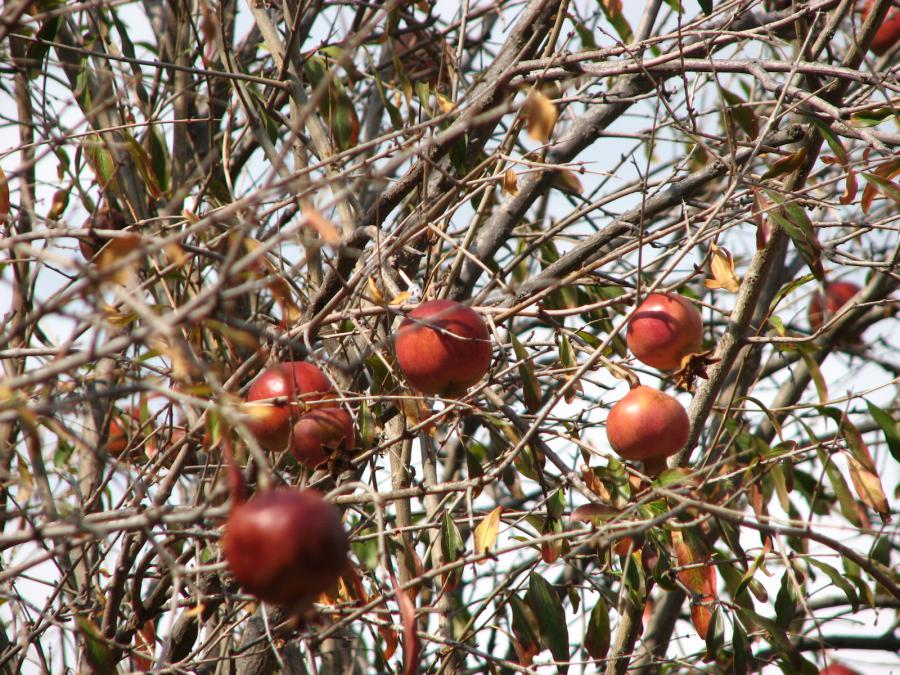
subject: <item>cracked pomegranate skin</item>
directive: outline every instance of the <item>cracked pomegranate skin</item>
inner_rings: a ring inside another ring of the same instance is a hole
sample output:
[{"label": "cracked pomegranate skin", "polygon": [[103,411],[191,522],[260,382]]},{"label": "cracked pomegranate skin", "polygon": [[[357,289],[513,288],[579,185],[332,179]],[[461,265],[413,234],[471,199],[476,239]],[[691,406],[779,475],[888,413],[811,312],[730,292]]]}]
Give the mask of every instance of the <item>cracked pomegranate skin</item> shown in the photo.
[{"label": "cracked pomegranate skin", "polygon": [[400,324],[395,341],[397,361],[407,380],[412,386],[428,395],[459,396],[480,380],[488,370],[491,362],[492,347],[487,329],[482,319],[475,311],[457,302],[446,300],[436,300],[423,303],[409,313]]},{"label": "cracked pomegranate skin", "polygon": [[651,387],[641,385],[631,390],[613,406],[607,418],[606,429],[608,440],[612,448],[623,458],[632,461],[643,461],[669,457],[683,448],[688,441],[690,425],[687,413],[682,405],[674,398]]},{"label": "cracked pomegranate skin", "polygon": [[674,293],[651,293],[641,304],[633,315],[628,325],[627,343],[630,350],[638,360],[647,365],[662,370],[672,370],[680,367],[684,356],[701,351],[703,326],[701,315],[691,302],[682,296]]},{"label": "cracked pomegranate skin", "polygon": [[356,435],[351,415],[344,408],[332,407],[324,407],[314,409],[302,415],[293,426],[291,445],[291,452],[299,462],[309,468],[313,468],[326,461],[331,454],[328,449],[332,451],[350,450],[356,447]]},{"label": "cracked pomegranate skin", "polygon": [[[246,399],[247,403],[279,397],[288,397],[290,401],[315,401],[332,392],[333,388],[329,380],[319,368],[303,361],[296,361],[276,364],[262,372],[250,386]],[[262,447],[273,452],[284,450],[288,447],[291,434],[291,420],[297,418],[300,413],[296,403],[282,403],[262,406],[257,406],[246,423]]]},{"label": "cracked pomegranate skin", "polygon": [[[851,282],[834,282],[826,285],[825,292],[825,308],[827,312],[827,318],[832,318],[857,293],[861,290],[859,286]],[[817,290],[811,299],[808,311],[808,318],[811,329],[816,332],[823,324],[826,318],[823,314],[822,299],[821,293]]]},{"label": "cracked pomegranate skin", "polygon": [[349,544],[338,510],[314,490],[298,490],[291,488],[280,488],[255,495],[250,500],[235,507],[230,515],[222,541],[223,554],[233,575],[245,591],[266,602],[285,605],[312,601],[335,583],[345,568]]}]

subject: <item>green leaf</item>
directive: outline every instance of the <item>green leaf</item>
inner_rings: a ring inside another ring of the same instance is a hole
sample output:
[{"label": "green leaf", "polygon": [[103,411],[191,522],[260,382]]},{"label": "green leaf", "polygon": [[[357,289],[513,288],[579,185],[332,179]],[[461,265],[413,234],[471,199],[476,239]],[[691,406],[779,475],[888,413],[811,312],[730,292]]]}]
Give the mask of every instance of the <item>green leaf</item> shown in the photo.
[{"label": "green leaf", "polygon": [[542,396],[540,385],[534,372],[533,364],[526,351],[523,346],[516,337],[514,333],[510,332],[509,334],[516,357],[518,361],[518,368],[523,387],[523,396],[526,407],[529,412],[533,413],[540,409]]},{"label": "green leaf", "polygon": [[851,605],[854,613],[858,611],[859,599],[853,587],[844,576],[837,569],[819,560],[814,556],[810,556],[807,560],[810,564],[826,574],[835,586],[843,591],[848,601]]},{"label": "green leaf", "polygon": [[820,461],[825,468],[825,472],[838,500],[838,504],[842,515],[851,523],[857,527],[861,526],[860,515],[855,501],[843,476],[839,469],[823,449],[817,448],[816,452]]},{"label": "green leaf", "polygon": [[884,195],[891,198],[900,206],[900,185],[888,179],[878,175],[864,172],[863,175],[869,183],[873,184]]},{"label": "green leaf", "polygon": [[50,49],[50,45],[38,41],[47,41],[51,42],[55,40],[59,28],[63,20],[63,15],[59,15],[45,21],[41,26],[36,36],[36,41],[30,43],[26,52],[26,59],[28,71],[28,78],[34,79],[43,72],[43,61]]},{"label": "green leaf", "polygon": [[848,154],[839,138],[830,128],[830,127],[821,120],[815,117],[806,118],[811,121],[826,141],[834,154],[842,164],[846,164],[848,160]]},{"label": "green leaf", "polygon": [[399,109],[390,101],[385,92],[384,86],[377,68],[374,68],[376,88],[383,105],[387,111],[393,127],[396,131],[402,129],[404,125],[402,115]]},{"label": "green leaf", "polygon": [[882,430],[886,441],[893,458],[900,463],[900,423],[894,419],[885,411],[866,399],[868,409],[874,420]]},{"label": "green leaf", "polygon": [[447,563],[453,562],[459,559],[460,554],[463,550],[463,544],[461,536],[458,529],[449,512],[445,510],[443,517],[441,529],[441,548],[444,562]]},{"label": "green leaf", "polygon": [[[558,594],[552,586],[540,575],[534,572],[529,576],[529,588],[527,599],[536,616],[540,617],[539,630],[545,646],[549,649],[555,660],[562,662],[568,662],[569,655],[568,631],[563,607]],[[564,673],[568,671],[568,664],[564,663],[557,666],[558,672]]]},{"label": "green leaf", "polygon": [[733,660],[732,667],[732,675],[746,675],[750,670],[750,659],[752,656],[752,652],[746,632],[738,621],[734,621],[732,637]]},{"label": "green leaf", "polygon": [[717,655],[724,645],[724,623],[720,608],[718,606],[713,610],[705,638],[706,644],[706,658],[715,659]]},{"label": "green leaf", "polygon": [[767,190],[767,194],[771,200],[779,204],[782,208],[770,210],[769,216],[782,227],[809,266],[814,276],[820,281],[824,279],[824,270],[821,260],[822,249],[812,224],[804,209],[794,202],[786,202],[783,197],[775,192]]},{"label": "green leaf", "polygon": [[115,672],[115,658],[107,642],[100,631],[87,617],[79,616],[76,620],[76,626],[85,644],[85,656],[96,673],[110,673]]},{"label": "green leaf", "polygon": [[601,7],[607,19],[613,27],[621,39],[624,44],[630,44],[633,40],[633,32],[628,22],[622,13],[621,7],[614,3],[609,3],[601,2]]},{"label": "green leaf", "polygon": [[713,5],[713,0],[698,0],[698,3],[705,15],[709,15],[712,13]]},{"label": "green leaf", "polygon": [[334,141],[341,150],[349,149],[357,144],[360,125],[354,106],[343,85],[329,70],[326,59],[314,54],[308,58],[304,65],[304,70],[310,83],[315,89],[326,77],[330,78],[327,87],[327,94],[321,98],[319,105],[319,111],[330,130]]},{"label": "green leaf", "polygon": [[566,368],[572,368],[576,366],[576,362],[573,349],[570,341],[567,335],[562,335],[560,338],[559,351],[559,360],[562,366]]},{"label": "green leaf", "polygon": [[801,612],[797,590],[789,572],[785,571],[781,580],[781,585],[777,594],[774,608],[778,625],[782,628],[787,630],[793,621]]},{"label": "green leaf", "polygon": [[580,22],[574,20],[574,26],[584,50],[597,50],[597,44],[591,31]]},{"label": "green leaf", "polygon": [[521,651],[532,656],[538,653],[541,648],[539,632],[539,623],[531,607],[515,594],[510,594],[509,603],[512,609],[512,630],[515,638],[518,643],[517,652]]},{"label": "green leaf", "polygon": [[601,596],[594,607],[590,615],[584,641],[585,648],[591,658],[599,660],[605,658],[609,650],[611,634],[608,607]]},{"label": "green leaf", "polygon": [[729,106],[726,111],[751,139],[755,139],[759,133],[759,122],[752,108],[739,96],[723,88],[719,88],[724,100]]},{"label": "green leaf", "polygon": [[878,125],[894,113],[890,108],[880,108],[878,109],[858,112],[851,114],[851,123],[857,127],[870,127]]}]

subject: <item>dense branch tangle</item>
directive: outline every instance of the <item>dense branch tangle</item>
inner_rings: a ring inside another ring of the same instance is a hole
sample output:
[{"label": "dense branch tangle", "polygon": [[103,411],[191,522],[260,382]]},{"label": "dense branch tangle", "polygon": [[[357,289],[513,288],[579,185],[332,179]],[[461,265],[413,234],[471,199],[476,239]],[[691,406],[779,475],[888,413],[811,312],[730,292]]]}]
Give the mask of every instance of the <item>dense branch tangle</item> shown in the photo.
[{"label": "dense branch tangle", "polygon": [[[585,0],[441,4],[182,1],[140,3],[12,3],[2,11],[2,169],[0,459],[2,490],[0,660],[4,672],[159,668],[190,672],[461,672],[558,670],[617,673],[693,666],[711,672],[751,672],[773,662],[795,673],[824,664],[844,648],[873,650],[869,664],[890,664],[898,640],[872,610],[897,608],[896,529],[878,498],[892,495],[898,478],[898,223],[898,47],[868,52],[891,1],[878,0],[866,11],[845,0],[599,3]],[[253,603],[224,564],[218,541],[230,504],[222,469],[223,441],[232,441],[253,491],[277,482],[316,487],[342,508],[354,574],[306,615]],[[298,358],[317,363],[334,383],[337,404],[352,412],[360,447],[351,460],[307,471],[286,453],[264,451],[245,427],[241,397],[265,365]],[[489,325],[494,350],[489,376],[458,398],[424,398],[405,384],[391,345],[401,317],[426,298],[452,298],[474,307]],[[691,440],[656,483],[611,451],[604,429],[610,407],[626,394],[623,366],[644,383],[676,395],[690,412]],[[625,347],[626,328],[638,302],[654,291],[680,291],[703,312],[703,347],[720,360],[681,394],[674,377],[638,362]],[[805,315],[810,298],[837,279],[861,288],[853,305],[816,328]],[[124,212],[128,228],[79,227],[86,217],[111,207]],[[124,451],[111,451],[124,425]]]}]

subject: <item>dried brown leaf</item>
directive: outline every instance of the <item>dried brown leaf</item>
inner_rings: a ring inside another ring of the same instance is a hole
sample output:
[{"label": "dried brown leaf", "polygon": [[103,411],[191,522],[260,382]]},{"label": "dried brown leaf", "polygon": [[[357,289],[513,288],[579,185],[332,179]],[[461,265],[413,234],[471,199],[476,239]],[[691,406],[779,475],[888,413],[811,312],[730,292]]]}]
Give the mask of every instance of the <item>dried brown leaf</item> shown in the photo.
[{"label": "dried brown leaf", "polygon": [[328,245],[335,246],[341,244],[341,236],[339,231],[336,226],[323,216],[312,206],[306,205],[302,210],[304,216],[309,224]]},{"label": "dried brown leaf", "polygon": [[502,192],[515,196],[518,192],[517,175],[513,169],[509,169],[505,172],[502,187]]},{"label": "dried brown leaf", "polygon": [[556,105],[544,94],[536,90],[532,90],[527,96],[524,107],[526,119],[526,128],[531,139],[547,144],[558,117]]},{"label": "dried brown leaf", "polygon": [[711,246],[711,272],[712,278],[704,280],[704,285],[710,289],[721,289],[726,290],[732,293],[737,293],[740,287],[740,280],[735,271],[733,258],[731,254],[728,250],[713,243]]}]

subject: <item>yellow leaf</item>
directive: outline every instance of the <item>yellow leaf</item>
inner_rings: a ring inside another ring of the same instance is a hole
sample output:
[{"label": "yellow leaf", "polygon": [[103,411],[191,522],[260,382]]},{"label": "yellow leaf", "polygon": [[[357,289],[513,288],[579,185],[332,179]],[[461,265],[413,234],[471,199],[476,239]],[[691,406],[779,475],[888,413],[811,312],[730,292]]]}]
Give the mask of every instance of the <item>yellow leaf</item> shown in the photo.
[{"label": "yellow leaf", "polygon": [[[498,536],[500,519],[504,507],[495,507],[479,524],[476,528],[474,534],[474,540],[475,554],[480,555],[489,551],[494,545]],[[486,560],[480,560],[478,564],[486,562]]]},{"label": "yellow leaf", "polygon": [[95,261],[98,271],[105,276],[107,281],[125,286],[129,286],[137,282],[137,273],[138,261],[134,260],[123,266],[122,261],[140,247],[141,239],[139,235],[132,233],[124,233],[112,239],[101,249]]},{"label": "yellow leaf", "polygon": [[391,305],[401,305],[409,300],[412,295],[410,291],[403,291],[395,296],[389,303]]},{"label": "yellow leaf", "polygon": [[190,258],[179,244],[173,242],[166,245],[164,249],[167,256],[173,264],[179,267],[183,266],[188,262]]},{"label": "yellow leaf", "polygon": [[203,376],[202,370],[186,341],[179,337],[169,339],[157,338],[152,341],[152,347],[171,361],[171,377],[180,381],[190,381],[195,378],[199,378]]},{"label": "yellow leaf", "polygon": [[196,606],[191,608],[185,612],[185,616],[190,617],[200,616],[205,609],[205,605],[202,603],[198,603]]},{"label": "yellow leaf", "polygon": [[452,112],[456,109],[456,105],[440,93],[440,92],[434,91],[437,103],[439,107],[444,114],[448,114]]},{"label": "yellow leaf", "polygon": [[[46,216],[47,220],[58,220],[64,211],[68,204],[69,198],[69,191],[65,190],[56,190],[52,199],[50,208]],[[0,191],[2,191],[2,187],[0,187]],[[0,200],[2,200],[2,196],[0,196]]]},{"label": "yellow leaf", "polygon": [[557,107],[547,96],[536,90],[532,90],[526,99],[525,104],[526,128],[531,138],[542,143],[547,143],[555,125],[558,115]]},{"label": "yellow leaf", "polygon": [[335,246],[341,243],[341,236],[335,225],[325,218],[313,207],[308,205],[303,208],[303,214],[309,224],[327,244]]},{"label": "yellow leaf", "polygon": [[713,243],[711,246],[711,269],[712,279],[706,279],[704,283],[707,288],[712,289],[723,289],[733,293],[737,292],[740,286],[740,280],[735,272],[733,259],[730,253],[727,249],[720,247]]},{"label": "yellow leaf", "polygon": [[505,172],[502,187],[502,191],[513,196],[518,194],[517,175],[513,169],[509,169]]},{"label": "yellow leaf", "polygon": [[182,212],[182,216],[192,224],[196,224],[200,219],[198,216],[188,209],[184,209]]},{"label": "yellow leaf", "polygon": [[874,472],[869,470],[852,455],[847,454],[847,458],[852,482],[859,498],[865,504],[883,516],[888,516],[890,511],[884,490],[879,476]]},{"label": "yellow leaf", "polygon": [[384,304],[384,297],[377,285],[374,277],[367,277],[367,285],[371,301],[377,304]]}]

